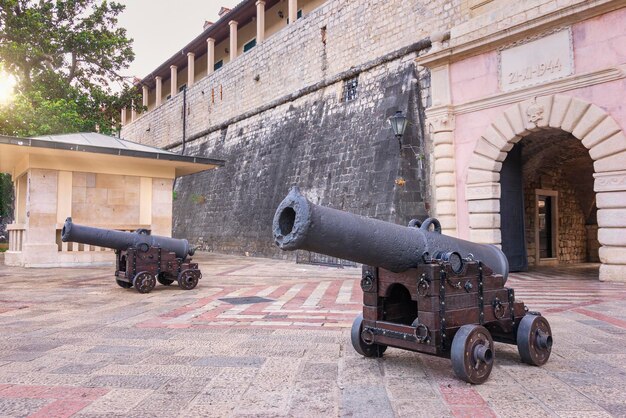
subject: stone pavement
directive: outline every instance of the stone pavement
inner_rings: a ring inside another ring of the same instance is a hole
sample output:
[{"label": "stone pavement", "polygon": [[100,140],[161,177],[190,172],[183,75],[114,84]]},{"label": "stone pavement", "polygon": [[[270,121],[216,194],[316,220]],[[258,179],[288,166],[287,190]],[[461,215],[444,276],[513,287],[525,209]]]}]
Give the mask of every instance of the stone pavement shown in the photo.
[{"label": "stone pavement", "polygon": [[359,269],[296,265],[292,262],[201,253],[198,258],[205,277],[193,291],[161,286],[145,295],[116,286],[111,268],[79,269],[19,269],[0,266],[0,417],[153,417],[236,416],[326,416],[521,417],[538,416],[585,417],[626,416],[626,285],[597,282],[597,265],[582,265],[513,275],[507,283],[532,310],[541,310],[551,323],[555,342],[549,363],[540,368],[521,364],[515,346],[496,344],[496,361],[490,378],[484,385],[472,386],[455,379],[449,360],[390,348],[382,359],[366,359],[353,352],[348,331],[360,308]]}]

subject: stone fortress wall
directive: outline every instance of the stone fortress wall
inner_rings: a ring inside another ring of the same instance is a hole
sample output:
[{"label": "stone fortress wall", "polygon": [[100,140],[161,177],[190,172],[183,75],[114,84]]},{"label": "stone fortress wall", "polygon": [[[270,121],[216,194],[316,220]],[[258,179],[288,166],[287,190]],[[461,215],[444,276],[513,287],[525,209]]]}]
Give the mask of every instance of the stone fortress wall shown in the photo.
[{"label": "stone fortress wall", "polygon": [[[423,41],[433,31],[444,30],[463,21],[467,1],[355,1],[329,0],[313,12],[277,33],[227,65],[123,128],[122,138],[193,155],[210,156],[227,160],[225,168],[180,179],[176,182],[174,206],[174,236],[186,237],[206,250],[255,255],[290,256],[278,253],[271,240],[271,223],[274,211],[291,186],[299,185],[312,202],[404,224],[413,217],[425,218],[430,212],[429,149],[425,140],[424,107],[428,104],[429,72],[416,70],[413,60],[431,44]],[[397,109],[408,113],[410,125],[403,139],[405,147],[401,150],[386,121]],[[346,98],[346,90],[357,83],[355,98]],[[186,139],[183,144],[183,124]]]}]

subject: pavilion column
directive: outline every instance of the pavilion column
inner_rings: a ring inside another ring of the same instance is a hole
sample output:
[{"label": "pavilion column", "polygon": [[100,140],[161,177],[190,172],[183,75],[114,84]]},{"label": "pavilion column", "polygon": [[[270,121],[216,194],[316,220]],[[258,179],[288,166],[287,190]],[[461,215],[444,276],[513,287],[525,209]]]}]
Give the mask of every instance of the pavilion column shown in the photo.
[{"label": "pavilion column", "polygon": [[121,118],[120,122],[122,126],[125,126],[127,122],[127,110],[126,108],[122,108],[121,111]]},{"label": "pavilion column", "polygon": [[177,94],[177,66],[171,64],[170,69],[170,85],[171,83],[170,92],[170,96],[173,97]]},{"label": "pavilion column", "polygon": [[237,30],[238,22],[237,22],[233,20],[229,22],[230,30],[230,61],[233,61],[237,56]]},{"label": "pavilion column", "polygon": [[137,115],[135,107],[135,103],[133,99],[131,102],[131,123],[135,121]]},{"label": "pavilion column", "polygon": [[187,68],[188,72],[188,77],[187,86],[189,87],[193,85],[194,84],[195,72],[195,66],[194,68],[195,60],[195,55],[192,51],[187,54],[188,62]]},{"label": "pavilion column", "polygon": [[207,38],[207,75],[211,75],[214,71],[215,61],[215,39],[213,38]]},{"label": "pavilion column", "polygon": [[155,91],[156,97],[155,106],[157,107],[161,105],[162,97],[162,77],[160,76],[156,76],[155,79]]},{"label": "pavilion column", "polygon": [[296,22],[297,18],[297,8],[298,8],[297,4],[297,0],[289,0],[288,5],[288,13],[289,23],[292,24]]},{"label": "pavilion column", "polygon": [[145,107],[149,106],[148,105],[149,91],[148,86],[144,85],[142,87],[142,105]]},{"label": "pavilion column", "polygon": [[265,0],[258,0],[256,3],[257,10],[256,12],[257,30],[257,34],[256,38],[257,44],[263,42],[265,38]]}]

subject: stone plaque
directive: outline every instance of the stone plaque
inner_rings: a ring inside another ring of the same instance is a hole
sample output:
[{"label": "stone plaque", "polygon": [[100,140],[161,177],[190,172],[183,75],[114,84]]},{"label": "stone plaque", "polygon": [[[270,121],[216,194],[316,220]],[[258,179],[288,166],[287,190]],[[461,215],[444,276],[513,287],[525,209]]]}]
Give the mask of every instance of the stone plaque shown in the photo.
[{"label": "stone plaque", "polygon": [[538,38],[533,38],[519,42],[512,46],[499,50],[500,70],[500,85],[503,92],[543,83],[570,75],[574,73],[573,51],[571,33],[569,27]]}]

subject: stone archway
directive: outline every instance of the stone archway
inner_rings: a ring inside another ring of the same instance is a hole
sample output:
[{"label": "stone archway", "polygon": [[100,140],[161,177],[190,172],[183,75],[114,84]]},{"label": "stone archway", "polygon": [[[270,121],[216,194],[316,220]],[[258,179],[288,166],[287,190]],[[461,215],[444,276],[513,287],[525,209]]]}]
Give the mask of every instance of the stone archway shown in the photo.
[{"label": "stone archway", "polygon": [[558,129],[570,133],[586,147],[594,163],[594,188],[598,210],[598,239],[602,246],[599,253],[602,264],[600,271],[600,280],[626,281],[626,138],[619,124],[606,112],[596,105],[574,97],[562,95],[551,95],[521,102],[509,108],[491,123],[477,143],[467,172],[466,193],[469,213],[470,239],[478,242],[501,244],[499,199],[501,194],[499,180],[502,163],[513,146],[525,136],[542,129]]}]

